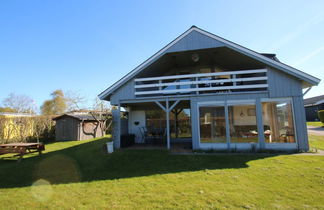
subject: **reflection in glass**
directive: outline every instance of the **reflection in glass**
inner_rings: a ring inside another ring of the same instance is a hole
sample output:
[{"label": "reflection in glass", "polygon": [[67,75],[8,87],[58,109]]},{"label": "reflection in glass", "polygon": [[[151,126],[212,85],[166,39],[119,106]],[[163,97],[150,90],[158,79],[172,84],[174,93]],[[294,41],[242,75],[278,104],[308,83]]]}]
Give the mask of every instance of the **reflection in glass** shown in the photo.
[{"label": "reflection in glass", "polygon": [[245,143],[258,142],[258,138],[257,127],[255,112],[255,105],[235,105],[233,106],[229,106],[228,109],[229,118],[230,134],[230,139],[231,143]]},{"label": "reflection in glass", "polygon": [[292,108],[291,102],[287,100],[288,101],[280,101],[264,102],[262,103],[263,115],[263,123],[265,132],[264,133],[266,143],[295,143],[295,135],[293,119]]},{"label": "reflection in glass", "polygon": [[200,107],[199,109],[200,115],[200,139],[201,143],[226,143],[226,130],[225,115],[225,111],[223,106],[218,106],[220,107]]}]

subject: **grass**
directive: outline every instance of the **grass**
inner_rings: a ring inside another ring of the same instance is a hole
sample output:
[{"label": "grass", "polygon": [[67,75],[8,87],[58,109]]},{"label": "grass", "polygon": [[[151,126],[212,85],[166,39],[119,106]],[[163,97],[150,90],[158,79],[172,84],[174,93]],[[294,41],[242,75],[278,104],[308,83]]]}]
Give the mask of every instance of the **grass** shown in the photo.
[{"label": "grass", "polygon": [[322,122],[318,121],[313,121],[315,122],[307,122],[308,127],[309,126],[322,127],[324,126]]},{"label": "grass", "polygon": [[309,135],[309,143],[311,148],[315,148],[320,150],[324,150],[324,136],[314,135]]},{"label": "grass", "polygon": [[[236,209],[240,208],[265,209],[281,209],[324,208],[324,156],[282,155],[195,155],[172,155],[163,150],[121,150],[111,154],[105,154],[103,147],[107,140],[106,138],[79,142],[59,142],[46,145],[46,152],[43,156],[31,155],[18,164],[15,160],[0,160],[0,194],[1,208],[6,209],[89,209],[132,208],[149,209],[153,208],[192,209],[219,208]],[[311,136],[311,143],[321,140],[313,140]]]}]

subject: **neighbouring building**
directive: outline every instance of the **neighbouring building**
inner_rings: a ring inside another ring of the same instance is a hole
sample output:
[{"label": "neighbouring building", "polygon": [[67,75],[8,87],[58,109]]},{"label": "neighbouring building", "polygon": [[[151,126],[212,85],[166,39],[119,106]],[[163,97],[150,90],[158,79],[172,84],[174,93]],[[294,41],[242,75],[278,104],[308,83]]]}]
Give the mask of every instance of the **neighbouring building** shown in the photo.
[{"label": "neighbouring building", "polygon": [[78,114],[63,114],[52,119],[56,121],[55,130],[55,138],[57,141],[78,140],[85,140],[89,139],[103,136],[104,134],[100,128],[99,122],[95,119],[92,115],[84,113],[80,113]]},{"label": "neighbouring building", "polygon": [[[309,150],[303,95],[303,90],[319,84],[320,79],[283,63],[273,54],[259,53],[220,37],[197,27],[193,26],[100,94],[100,99],[105,100],[118,107],[113,113],[113,138],[116,149],[120,147],[121,134],[130,133],[135,134],[135,143],[146,144],[160,138],[163,146],[169,149],[176,146],[179,142],[188,144],[194,149],[238,151],[245,150]],[[125,109],[128,113],[128,127],[121,124],[120,111]],[[176,123],[180,118],[175,116],[171,119],[169,115],[182,112],[181,122]],[[187,130],[179,132],[179,128]],[[160,112],[160,116],[153,112]]]},{"label": "neighbouring building", "polygon": [[324,95],[320,95],[322,96],[318,96],[310,98],[304,99],[304,103],[306,114],[306,120],[309,121],[320,121],[318,114],[319,109],[320,110],[324,110]]}]

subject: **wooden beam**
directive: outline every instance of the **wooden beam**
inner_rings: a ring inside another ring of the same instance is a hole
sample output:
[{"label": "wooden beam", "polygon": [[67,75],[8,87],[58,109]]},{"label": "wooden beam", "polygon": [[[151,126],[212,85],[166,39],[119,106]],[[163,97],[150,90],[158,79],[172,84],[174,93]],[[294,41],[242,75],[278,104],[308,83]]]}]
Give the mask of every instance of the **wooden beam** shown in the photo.
[{"label": "wooden beam", "polygon": [[160,108],[166,112],[167,112],[166,108],[158,101],[154,101]]},{"label": "wooden beam", "polygon": [[181,100],[176,100],[178,101],[175,101],[168,111],[169,113],[180,101]]}]

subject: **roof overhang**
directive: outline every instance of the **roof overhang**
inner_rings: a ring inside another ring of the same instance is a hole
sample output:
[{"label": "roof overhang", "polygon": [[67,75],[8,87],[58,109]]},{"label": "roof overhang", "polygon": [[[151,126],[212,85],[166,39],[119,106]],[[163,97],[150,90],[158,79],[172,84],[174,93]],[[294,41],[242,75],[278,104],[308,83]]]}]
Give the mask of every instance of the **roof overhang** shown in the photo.
[{"label": "roof overhang", "polygon": [[283,71],[287,73],[296,77],[302,81],[304,88],[316,85],[320,82],[320,79],[306,73],[290,66],[280,62],[267,57],[259,53],[230,41],[194,26],[193,26],[159,51],[138,66],[129,73],[98,95],[100,99],[104,100],[111,95],[114,91],[125,83],[146,67],[166,53],[167,50],[178,42],[190,33],[196,31],[204,35],[221,42],[227,47],[234,50],[251,57],[272,67]]}]

